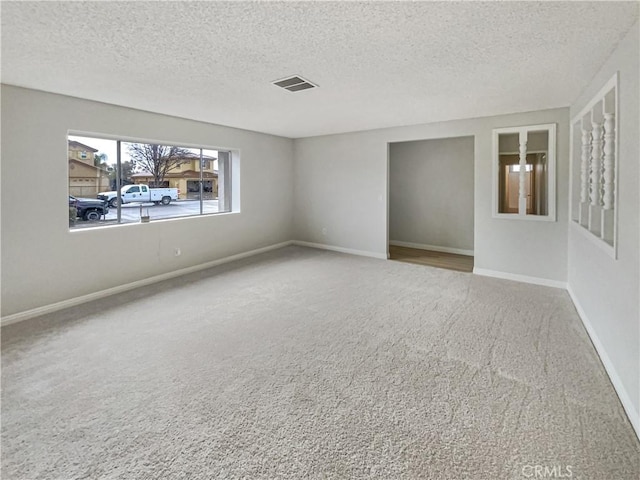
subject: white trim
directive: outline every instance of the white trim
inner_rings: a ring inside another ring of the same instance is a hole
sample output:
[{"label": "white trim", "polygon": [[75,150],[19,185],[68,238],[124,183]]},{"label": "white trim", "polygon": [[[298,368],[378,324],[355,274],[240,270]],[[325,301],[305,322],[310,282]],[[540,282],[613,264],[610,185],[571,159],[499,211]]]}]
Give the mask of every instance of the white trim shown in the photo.
[{"label": "white trim", "polygon": [[538,221],[555,222],[555,219],[548,215],[543,216],[541,215],[524,214],[514,213],[494,213],[492,218],[498,219],[515,220]]},{"label": "white trim", "polygon": [[387,253],[381,253],[351,249],[342,247],[324,244],[295,240],[291,242],[294,245],[313,248],[334,251],[342,253],[375,258],[387,260]]},{"label": "white trim", "polygon": [[640,415],[636,410],[629,394],[626,389],[604,347],[590,321],[586,313],[580,304],[570,285],[568,285],[567,290],[581,320],[606,371],[617,394],[632,426],[639,440],[640,440]]},{"label": "white trim", "polygon": [[[519,155],[519,151],[508,151],[504,152],[500,152],[500,154],[505,155]],[[547,153],[547,151],[545,150],[527,150],[527,154],[532,153]],[[513,164],[516,165],[518,164]]]},{"label": "white trim", "polygon": [[576,220],[574,217],[574,188],[576,188],[574,182],[574,174],[576,174],[574,165],[575,161],[574,157],[576,154],[574,146],[575,137],[574,139],[575,122],[570,122],[570,131],[569,135],[570,141],[569,150],[570,148],[569,159],[569,197],[568,201],[569,213],[569,223],[576,221],[579,221],[579,210],[577,213],[578,218]]},{"label": "white trim", "polygon": [[619,119],[620,114],[619,95],[620,90],[619,73],[617,70],[614,76],[615,80],[609,80],[615,84],[615,91],[614,95],[615,99],[615,127],[614,176],[614,223],[613,240],[614,258],[617,259],[618,241],[618,212],[620,207],[619,198],[619,168],[620,148],[620,141],[619,134],[620,130]]},{"label": "white trim", "polygon": [[62,301],[25,311],[2,317],[0,321],[0,326],[5,326],[38,316],[50,313],[127,291],[136,288],[146,286],[166,280],[192,273],[237,260],[274,250],[291,245],[292,241],[287,241],[241,253],[208,262],[162,274],[81,296]]},{"label": "white trim", "polygon": [[[615,87],[617,89],[619,82],[619,73],[617,70],[614,75],[607,82],[592,98],[582,110],[577,114],[573,118],[571,122],[573,124],[582,119],[587,113],[591,111],[596,104],[610,91]],[[618,106],[616,103],[616,107]]]},{"label": "white trim", "polygon": [[389,245],[433,251],[463,255],[470,256],[474,256],[474,251],[472,250],[463,249],[441,246],[430,245],[410,242],[406,242],[394,240],[390,240]]},{"label": "white trim", "polygon": [[[570,223],[576,223],[584,233],[588,233],[591,239],[595,240],[595,244],[608,253],[612,258],[617,259],[618,239],[619,181],[619,163],[620,153],[619,148],[620,144],[619,135],[620,126],[619,125],[619,92],[620,86],[619,71],[616,71],[614,74],[597,93],[591,99],[580,112],[571,119],[570,126],[570,178],[569,203]],[[598,235],[594,233],[587,227],[580,224],[581,218],[575,221],[573,213],[574,203],[578,197],[575,184],[573,178],[575,174],[574,169],[574,165],[576,162],[574,147],[575,125],[582,122],[587,113],[591,113],[590,118],[593,117],[593,109],[597,103],[604,100],[605,96],[614,90],[615,130],[614,174],[613,239],[613,245],[608,244]]]},{"label": "white trim", "polygon": [[484,276],[509,280],[557,288],[566,289],[567,287],[567,283],[561,281],[529,276],[504,272],[485,269],[474,267],[473,272],[474,274]]}]

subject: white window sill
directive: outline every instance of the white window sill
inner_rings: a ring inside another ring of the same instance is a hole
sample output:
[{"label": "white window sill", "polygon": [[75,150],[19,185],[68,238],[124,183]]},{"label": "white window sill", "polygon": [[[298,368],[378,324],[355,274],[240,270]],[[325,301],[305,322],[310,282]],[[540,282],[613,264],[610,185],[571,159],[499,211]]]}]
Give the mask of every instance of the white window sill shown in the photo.
[{"label": "white window sill", "polygon": [[506,214],[494,213],[492,217],[496,219],[511,220],[538,221],[555,222],[556,220],[555,216],[547,215],[544,216],[540,215],[530,215],[510,214]]}]

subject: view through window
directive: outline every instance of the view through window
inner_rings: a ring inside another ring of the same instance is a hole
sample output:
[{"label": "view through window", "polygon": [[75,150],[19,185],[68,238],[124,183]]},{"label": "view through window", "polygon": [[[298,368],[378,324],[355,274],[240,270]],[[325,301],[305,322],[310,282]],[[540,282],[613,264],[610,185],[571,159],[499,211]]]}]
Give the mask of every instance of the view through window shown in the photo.
[{"label": "view through window", "polygon": [[550,220],[555,221],[555,124],[528,126],[494,129],[494,215],[510,218]]},{"label": "view through window", "polygon": [[164,219],[227,212],[231,211],[231,155],[229,151],[158,144],[129,142],[69,134],[68,139],[68,161],[69,227],[74,229],[117,224],[136,223]]}]

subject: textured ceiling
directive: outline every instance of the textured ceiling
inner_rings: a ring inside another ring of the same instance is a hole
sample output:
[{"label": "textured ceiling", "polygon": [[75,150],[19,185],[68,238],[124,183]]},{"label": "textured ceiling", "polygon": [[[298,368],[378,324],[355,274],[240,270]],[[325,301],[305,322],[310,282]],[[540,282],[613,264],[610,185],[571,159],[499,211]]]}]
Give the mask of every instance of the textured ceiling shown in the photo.
[{"label": "textured ceiling", "polygon": [[[163,2],[1,2],[2,31],[2,82],[125,106],[291,137],[299,137],[541,109],[569,105],[580,93],[638,17],[638,2]],[[318,84],[320,88],[291,93],[269,83],[295,73]]]}]

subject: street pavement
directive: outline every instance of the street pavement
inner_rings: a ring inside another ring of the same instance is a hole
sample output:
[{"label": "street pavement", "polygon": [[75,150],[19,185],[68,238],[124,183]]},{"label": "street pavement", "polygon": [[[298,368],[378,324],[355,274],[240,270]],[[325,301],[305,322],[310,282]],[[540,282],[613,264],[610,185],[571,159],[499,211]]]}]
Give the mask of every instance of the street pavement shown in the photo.
[{"label": "street pavement", "polygon": [[[199,215],[201,213],[200,208],[200,202],[197,200],[180,200],[169,203],[169,205],[155,205],[152,203],[129,203],[121,206],[121,223],[139,223],[141,215],[148,215],[151,222],[155,220],[187,216]],[[117,224],[117,208],[109,208],[109,212],[106,217],[98,221],[92,222],[78,220],[74,228],[84,228],[102,225]],[[203,203],[203,209],[202,213],[206,214],[211,213],[218,213],[218,200],[205,200]]]}]

